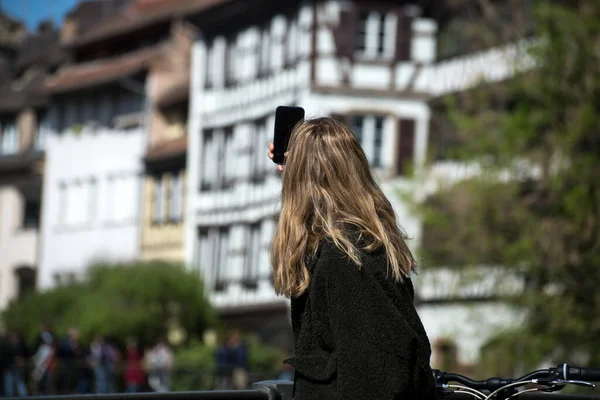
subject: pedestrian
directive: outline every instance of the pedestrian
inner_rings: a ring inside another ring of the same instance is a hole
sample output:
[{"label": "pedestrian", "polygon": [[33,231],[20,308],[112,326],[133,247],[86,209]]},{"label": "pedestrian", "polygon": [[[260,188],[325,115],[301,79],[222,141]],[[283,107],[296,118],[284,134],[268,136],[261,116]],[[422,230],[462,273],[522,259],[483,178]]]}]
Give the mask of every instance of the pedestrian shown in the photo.
[{"label": "pedestrian", "polygon": [[5,397],[13,397],[16,389],[16,394],[20,397],[28,396],[28,392],[24,377],[25,375],[26,361],[29,355],[28,350],[19,332],[14,331],[9,334],[8,340],[5,344],[4,353],[5,368],[3,374],[3,387]]},{"label": "pedestrian", "polygon": [[140,391],[144,381],[143,360],[138,345],[137,338],[132,337],[127,340],[126,355],[125,353],[126,364],[124,377],[126,392],[135,393]]},{"label": "pedestrian", "polygon": [[[282,172],[281,210],[271,247],[271,258],[276,292],[290,298],[295,356],[286,361],[295,367],[294,398],[298,400],[323,399],[343,399],[366,400],[376,399],[431,400],[436,398],[435,384],[430,366],[431,347],[425,331],[413,304],[414,292],[410,277],[417,265],[398,226],[394,210],[373,177],[367,158],[354,134],[343,124],[331,118],[319,118],[301,122],[293,129],[283,166],[278,167]],[[273,145],[269,144],[269,157],[273,158]]]},{"label": "pedestrian", "polygon": [[148,371],[148,381],[151,388],[156,392],[166,392],[170,391],[170,374],[173,368],[174,360],[172,351],[163,338],[160,338],[157,343],[148,353],[146,357],[146,367]]},{"label": "pedestrian", "polygon": [[98,334],[92,341],[90,345],[90,349],[88,359],[89,364],[91,367],[93,372],[95,393],[100,394],[105,394],[109,393],[109,372],[107,368],[107,354],[104,337]]},{"label": "pedestrian", "polygon": [[56,393],[56,378],[57,356],[57,346],[53,334],[48,330],[42,330],[38,343],[37,350],[33,357],[34,368],[33,371],[32,376],[35,386],[40,394],[51,395]]}]

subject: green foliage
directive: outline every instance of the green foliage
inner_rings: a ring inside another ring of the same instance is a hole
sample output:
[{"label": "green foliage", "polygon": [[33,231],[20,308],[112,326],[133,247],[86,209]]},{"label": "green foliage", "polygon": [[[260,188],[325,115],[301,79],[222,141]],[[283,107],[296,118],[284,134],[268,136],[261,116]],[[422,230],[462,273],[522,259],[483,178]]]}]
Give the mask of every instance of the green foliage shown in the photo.
[{"label": "green foliage", "polygon": [[83,281],[69,284],[45,292],[33,294],[22,300],[11,303],[4,313],[4,318],[7,328],[20,330],[28,341],[32,341],[38,333],[41,322],[49,322],[58,335],[64,335],[70,326],[79,327],[83,340],[90,340],[96,333],[123,339],[130,335],[137,336],[142,343],[152,343],[175,328],[185,331],[190,338],[200,335],[206,328],[216,323],[216,316],[204,294],[204,286],[197,272],[187,270],[180,265],[158,262],[138,262],[140,263],[117,265],[98,264],[91,267]]},{"label": "green foliage", "polygon": [[172,379],[173,389],[177,391],[204,390],[211,390],[214,385],[213,373],[215,366],[215,358],[216,346],[206,345],[197,340],[193,340],[186,346],[179,349],[175,352],[175,364],[177,370]]},{"label": "green foliage", "polygon": [[529,313],[525,324],[492,340],[485,349],[483,363],[501,368],[529,369],[542,360],[546,363],[566,361],[600,367],[600,348],[597,343],[600,334],[600,130],[600,2],[593,0],[570,2],[538,2],[536,9],[536,42],[529,52],[536,65],[534,69],[522,72],[508,82],[484,86],[445,99],[445,109],[455,138],[451,154],[441,155],[479,168],[481,173],[451,187],[444,188],[421,209],[431,232],[423,250],[428,262],[433,265],[500,264],[524,271],[528,287],[514,302]]},{"label": "green foliage", "polygon": [[281,352],[278,348],[266,345],[262,343],[254,336],[250,336],[245,339],[249,346],[249,363],[252,371],[260,373],[270,373],[274,371],[278,371],[281,367],[282,363]]},{"label": "green foliage", "polygon": [[[199,341],[193,340],[188,345],[177,350],[175,354],[176,372],[173,377],[173,389],[178,391],[199,390],[208,390],[212,389],[214,384],[213,373],[216,365],[215,358],[217,347],[205,344]],[[275,378],[281,367],[281,354],[279,349],[263,344],[255,337],[251,335],[244,338],[248,346],[249,360],[249,368],[252,373],[271,378]]]}]

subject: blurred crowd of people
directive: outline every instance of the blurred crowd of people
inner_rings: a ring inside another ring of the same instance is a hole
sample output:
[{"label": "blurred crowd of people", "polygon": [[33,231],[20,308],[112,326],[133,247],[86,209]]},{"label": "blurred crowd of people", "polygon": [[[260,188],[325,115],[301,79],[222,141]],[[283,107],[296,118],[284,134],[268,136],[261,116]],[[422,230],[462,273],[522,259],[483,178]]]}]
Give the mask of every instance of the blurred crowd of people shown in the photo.
[{"label": "blurred crowd of people", "polygon": [[57,338],[48,326],[43,325],[33,348],[28,348],[19,332],[11,332],[1,340],[0,357],[0,370],[2,374],[2,394],[7,397],[35,394],[105,393],[126,392],[136,392],[148,390],[162,392],[170,390],[170,374],[174,365],[173,351],[162,338],[155,345],[142,351],[135,337],[129,338],[124,348],[120,348],[116,342],[100,335],[96,336],[89,345],[81,343],[78,330],[72,327],[65,338]]}]

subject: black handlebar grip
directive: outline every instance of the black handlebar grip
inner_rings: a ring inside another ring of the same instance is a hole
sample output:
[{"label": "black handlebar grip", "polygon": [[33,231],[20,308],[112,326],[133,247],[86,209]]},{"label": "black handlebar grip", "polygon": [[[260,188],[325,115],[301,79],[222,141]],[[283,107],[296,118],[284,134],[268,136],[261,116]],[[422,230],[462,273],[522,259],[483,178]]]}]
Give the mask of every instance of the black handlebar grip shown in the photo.
[{"label": "black handlebar grip", "polygon": [[581,368],[580,371],[580,375],[581,379],[585,381],[600,382],[600,368]]},{"label": "black handlebar grip", "polygon": [[[563,378],[573,380],[579,380],[596,382],[600,382],[600,369],[596,368],[583,368],[566,366],[566,371],[562,371],[558,368],[559,375],[565,375],[561,372],[566,372],[566,376],[560,376]],[[564,369],[564,363],[563,366]]]}]

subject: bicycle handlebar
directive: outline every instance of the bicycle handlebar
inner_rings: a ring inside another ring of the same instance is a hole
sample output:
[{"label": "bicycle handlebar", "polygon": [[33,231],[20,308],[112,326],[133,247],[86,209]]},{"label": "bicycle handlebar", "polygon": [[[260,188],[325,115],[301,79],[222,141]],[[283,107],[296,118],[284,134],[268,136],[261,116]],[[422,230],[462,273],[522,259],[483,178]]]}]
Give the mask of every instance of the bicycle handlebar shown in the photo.
[{"label": "bicycle handlebar", "polygon": [[554,368],[536,370],[517,379],[506,379],[495,377],[489,378],[485,380],[473,380],[460,374],[448,373],[437,370],[433,370],[434,377],[437,385],[446,384],[451,381],[460,383],[473,389],[482,390],[496,390],[506,385],[516,382],[542,378],[550,380],[558,379],[571,380],[578,380],[596,382],[600,382],[600,369],[596,368],[582,368],[568,365],[564,363]]},{"label": "bicycle handlebar", "polygon": [[582,368],[571,366],[566,365],[568,364],[562,364],[557,367],[559,370],[559,374],[563,379],[568,380],[579,380],[595,382],[600,382],[600,368]]}]

